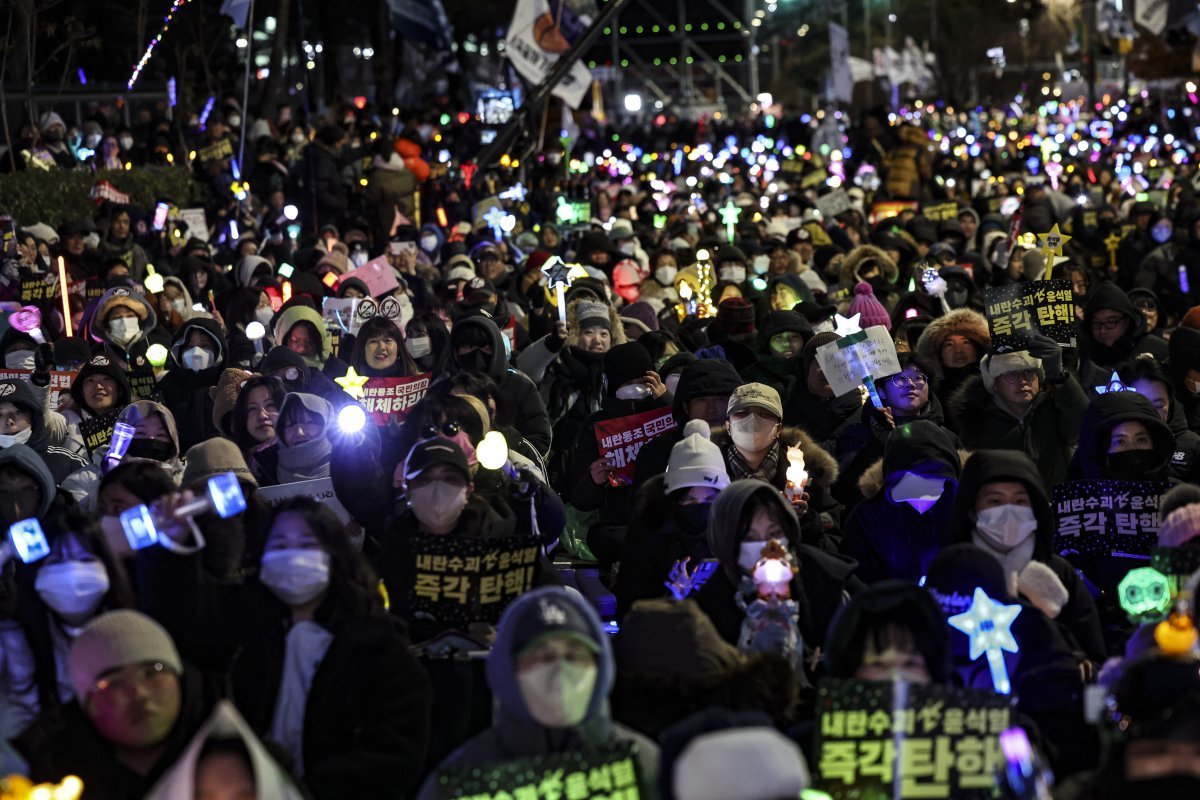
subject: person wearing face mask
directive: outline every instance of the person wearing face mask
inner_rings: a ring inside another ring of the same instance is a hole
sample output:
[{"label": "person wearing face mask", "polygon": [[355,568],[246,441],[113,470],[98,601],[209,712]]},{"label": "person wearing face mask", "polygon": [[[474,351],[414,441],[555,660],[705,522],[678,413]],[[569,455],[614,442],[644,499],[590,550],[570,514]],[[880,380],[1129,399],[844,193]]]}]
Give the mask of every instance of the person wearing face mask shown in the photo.
[{"label": "person wearing face mask", "polygon": [[[182,652],[200,666],[227,674],[232,698],[255,733],[292,756],[292,773],[320,800],[354,794],[373,797],[412,790],[421,771],[429,736],[430,687],[425,673],[408,651],[409,643],[402,622],[385,611],[375,575],[363,557],[354,550],[339,520],[328,508],[306,497],[281,502],[265,520],[257,580],[235,583],[217,582],[201,569],[197,554],[179,555],[163,547],[139,551],[139,573],[148,575],[142,586],[145,606],[175,637]],[[169,526],[166,533],[182,543],[191,538],[184,526]]]},{"label": "person wearing face mask", "polygon": [[199,317],[186,321],[175,335],[170,348],[171,360],[169,368],[156,386],[181,429],[180,446],[183,451],[203,440],[220,434],[213,424],[214,402],[212,392],[226,364],[227,347],[221,327],[215,320]]},{"label": "person wearing face mask", "polygon": [[177,426],[172,413],[163,405],[152,401],[142,400],[131,403],[119,415],[118,420],[134,427],[134,436],[122,461],[141,460],[156,464],[164,469],[177,484],[183,471]]},{"label": "person wearing face mask", "polygon": [[1053,551],[1054,519],[1045,486],[1036,466],[1026,455],[1007,450],[977,450],[968,457],[963,467],[955,500],[952,541],[969,543],[985,551],[1002,564],[1006,591],[1011,596],[1021,595],[1061,627],[1073,647],[1097,664],[1103,663],[1106,652],[1096,605],[1087,586],[1071,563]]},{"label": "person wearing face mask", "polygon": [[862,584],[852,575],[854,562],[842,556],[802,543],[799,521],[793,508],[775,487],[755,479],[735,480],[718,495],[709,514],[707,535],[711,554],[720,562],[716,572],[693,596],[725,641],[736,645],[746,616],[735,595],[753,590],[752,571],[768,541],[774,539],[782,541],[799,570],[791,582],[790,598],[799,606],[797,625],[806,653],[823,645],[830,622],[846,595],[855,593]]},{"label": "person wearing face mask", "polygon": [[651,304],[657,312],[678,302],[679,298],[675,285],[675,279],[678,272],[678,260],[674,250],[662,249],[654,253],[650,259],[649,276],[641,283],[639,298]]},{"label": "person wearing face mask", "polygon": [[1169,238],[1169,234],[1164,238],[1160,230],[1158,236],[1162,241],[1155,238],[1154,231],[1155,225],[1160,219],[1159,212],[1154,203],[1147,201],[1139,201],[1131,204],[1128,215],[1128,221],[1133,223],[1133,230],[1123,236],[1116,253],[1117,271],[1117,279],[1121,286],[1132,286],[1139,268],[1151,252]]},{"label": "person wearing face mask", "polygon": [[957,438],[938,423],[926,419],[901,424],[887,440],[882,457],[859,477],[858,488],[863,499],[855,505],[844,523],[839,552],[858,562],[855,575],[868,584],[888,578],[917,581],[924,575],[939,547],[951,540],[954,503],[963,454],[957,447]]},{"label": "person wearing face mask", "polygon": [[38,128],[41,133],[41,146],[50,153],[57,167],[68,170],[76,168],[79,164],[77,159],[66,141],[67,127],[60,115],[53,110],[42,113],[38,121]]},{"label": "person wearing face mask", "polygon": [[1200,431],[1200,305],[1188,311],[1172,334],[1169,343],[1170,357],[1166,365],[1182,412],[1192,430]]},{"label": "person wearing face mask", "polygon": [[615,588],[618,618],[622,617],[637,600],[661,597],[672,567],[682,559],[690,559],[690,569],[711,556],[706,535],[708,518],[714,499],[729,483],[722,454],[710,440],[711,433],[707,422],[696,418],[683,426],[684,437],[673,447],[665,474],[656,475],[639,488],[635,498],[636,507],[632,518],[639,524],[630,526],[625,542],[625,551]]},{"label": "person wearing face mask", "polygon": [[140,293],[126,286],[116,286],[107,290],[98,301],[90,323],[90,334],[102,344],[108,355],[117,359],[131,371],[145,371],[153,369],[145,355],[151,343],[171,344],[164,333],[156,332],[157,316],[152,306]]},{"label": "person wearing face mask", "polygon": [[559,587],[544,587],[524,594],[507,607],[500,619],[492,652],[486,664],[486,676],[495,701],[492,726],[466,742],[438,765],[415,796],[420,800],[434,800],[438,795],[438,774],[445,770],[629,742],[635,743],[639,774],[646,786],[653,786],[657,780],[658,748],[654,742],[612,720],[607,700],[615,677],[612,650],[599,618],[579,595]]},{"label": "person wearing face mask", "polygon": [[1175,450],[1175,437],[1149,399],[1136,391],[1129,389],[1108,392],[1091,401],[1080,424],[1079,445],[1067,471],[1067,479],[1170,480],[1170,466]]},{"label": "person wearing face mask", "polygon": [[640,271],[648,271],[650,260],[648,254],[642,249],[632,224],[629,220],[619,219],[614,221],[608,233],[609,238],[623,257],[634,261]]},{"label": "person wearing face mask", "polygon": [[41,458],[49,469],[56,484],[65,480],[73,473],[87,465],[86,451],[78,437],[69,436],[59,444],[53,444],[46,422],[44,402],[35,389],[28,381],[16,379],[0,380],[0,449],[7,449],[17,445],[26,445]]},{"label": "person wearing face mask", "polygon": [[449,331],[443,319],[435,313],[425,312],[415,316],[405,325],[404,348],[416,366],[418,372],[427,372],[438,374],[444,369],[449,357]]},{"label": "person wearing face mask", "polygon": [[1166,360],[1169,355],[1169,348],[1163,340],[1147,334],[1145,318],[1125,293],[1114,283],[1106,282],[1094,288],[1088,299],[1080,327],[1080,360],[1078,372],[1081,385],[1088,388],[1098,385],[1106,385],[1111,374],[1121,362],[1133,358],[1150,356],[1160,361]]},{"label": "person wearing face mask", "polygon": [[196,314],[191,296],[182,280],[173,276],[164,277],[164,290],[156,296],[156,311],[158,318],[158,329],[173,338],[183,324],[192,318]]},{"label": "person wearing face mask", "polygon": [[601,454],[594,427],[597,422],[616,419],[669,407],[665,387],[655,371],[646,350],[636,343],[624,343],[609,350],[604,359],[605,396],[601,408],[584,419],[578,430],[570,455],[564,499],[581,511],[599,511],[599,518],[590,528],[587,535],[589,547],[602,563],[620,561],[626,526],[630,520],[632,487],[612,477],[618,464]]},{"label": "person wearing face mask", "polygon": [[1186,417],[1178,401],[1169,376],[1164,368],[1152,359],[1137,359],[1123,365],[1118,372],[1121,382],[1150,401],[1175,438],[1175,445],[1169,468],[1171,477],[1182,482],[1200,484],[1200,435],[1188,428]]}]

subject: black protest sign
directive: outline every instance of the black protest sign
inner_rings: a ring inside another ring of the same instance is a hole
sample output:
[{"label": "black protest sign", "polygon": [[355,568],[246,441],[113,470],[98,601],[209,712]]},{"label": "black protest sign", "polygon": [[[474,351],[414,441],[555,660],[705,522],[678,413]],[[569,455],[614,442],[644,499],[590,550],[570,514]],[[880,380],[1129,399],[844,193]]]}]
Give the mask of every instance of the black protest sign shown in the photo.
[{"label": "black protest sign", "polygon": [[948,201],[923,206],[921,210],[921,215],[933,221],[944,221],[956,219],[958,214],[958,204],[952,201]]},{"label": "black protest sign", "polygon": [[79,426],[80,433],[90,455],[95,453],[99,448],[106,447],[110,444],[112,438],[115,424],[121,412],[117,411],[106,415],[89,417],[81,422]]},{"label": "black protest sign", "polygon": [[[1011,697],[969,689],[904,683],[869,683],[850,680],[822,680],[818,694],[818,710],[816,786],[837,800],[863,800],[879,798],[948,798],[972,800],[992,797],[996,768],[1004,762],[998,735],[1011,726]],[[900,792],[893,792],[894,781],[900,780]]]},{"label": "black protest sign", "polygon": [[197,153],[197,161],[204,162],[210,162],[222,159],[232,157],[233,153],[231,140],[223,138],[215,143],[200,149]]},{"label": "black protest sign", "polygon": [[983,294],[985,311],[990,330],[992,352],[1026,349],[1032,334],[1037,331],[1064,346],[1077,347],[1077,322],[1070,280],[1043,280],[986,289]]},{"label": "black protest sign", "polygon": [[19,299],[21,303],[26,304],[36,303],[53,299],[56,294],[56,283],[51,282],[48,275],[23,271],[20,276]]},{"label": "black protest sign", "polygon": [[1159,497],[1169,488],[1165,481],[1082,480],[1052,485],[1052,502],[1056,524],[1054,552],[1099,556],[1116,556],[1148,559],[1156,546],[1159,527]]},{"label": "black protest sign", "polygon": [[538,559],[538,544],[533,538],[516,536],[491,539],[430,535],[410,536],[415,572],[408,606],[415,618],[431,619],[443,624],[465,626],[472,622],[496,623],[507,603],[532,588]]},{"label": "black protest sign", "polygon": [[438,777],[438,797],[442,800],[460,798],[467,800],[636,800],[644,796],[637,761],[637,746],[630,741],[583,750],[550,754],[474,766],[441,770]]},{"label": "black protest sign", "polygon": [[[130,366],[127,373],[133,399],[137,400],[146,399],[157,399],[157,393],[156,389],[157,381],[154,372],[153,366],[146,362],[139,365],[135,364]],[[137,359],[144,361],[144,357]]]}]

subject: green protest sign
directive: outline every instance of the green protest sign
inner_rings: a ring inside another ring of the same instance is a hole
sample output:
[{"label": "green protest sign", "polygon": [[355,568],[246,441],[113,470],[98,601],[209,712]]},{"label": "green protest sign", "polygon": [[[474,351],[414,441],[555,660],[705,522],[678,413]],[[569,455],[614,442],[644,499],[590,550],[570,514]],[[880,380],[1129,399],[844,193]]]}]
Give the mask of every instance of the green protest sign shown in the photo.
[{"label": "green protest sign", "polygon": [[486,800],[639,800],[643,795],[637,763],[637,748],[632,742],[626,742],[592,749],[547,755],[442,771],[438,779],[440,800]]}]

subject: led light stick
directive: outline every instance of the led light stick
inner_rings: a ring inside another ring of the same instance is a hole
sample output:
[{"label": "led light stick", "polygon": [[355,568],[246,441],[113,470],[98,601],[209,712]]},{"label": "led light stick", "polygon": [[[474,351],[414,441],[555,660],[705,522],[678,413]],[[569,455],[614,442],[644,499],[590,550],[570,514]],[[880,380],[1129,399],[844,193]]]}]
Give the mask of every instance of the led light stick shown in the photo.
[{"label": "led light stick", "polygon": [[1094,387],[1097,394],[1100,395],[1113,392],[1128,391],[1136,391],[1124,384],[1117,371],[1113,371],[1108,384],[1099,385]]},{"label": "led light stick", "polygon": [[569,269],[559,257],[555,256],[547,260],[541,269],[547,278],[548,285],[554,290],[558,312],[560,322],[567,323],[566,290],[570,284]]},{"label": "led light stick", "polygon": [[41,330],[41,311],[35,306],[23,306],[17,311],[12,312],[9,317],[9,325],[17,330],[28,334],[39,344],[45,344],[44,336]]},{"label": "led light stick", "polygon": [[164,289],[164,277],[156,272],[152,264],[147,264],[147,275],[144,281],[144,284],[147,290],[154,294],[162,293]]},{"label": "led light stick", "polygon": [[73,334],[67,287],[67,275],[65,261],[63,257],[59,256],[57,261],[59,280],[59,287],[64,319],[65,333],[66,337],[71,337]]},{"label": "led light stick", "polygon": [[1158,622],[1162,620],[1171,606],[1173,598],[1167,577],[1153,567],[1139,567],[1129,571],[1118,585],[1119,603],[1132,623],[1139,624],[1145,622]]},{"label": "led light stick", "polygon": [[809,477],[805,467],[804,453],[800,446],[787,448],[788,467],[786,471],[786,482],[785,495],[790,504],[800,500]]},{"label": "led light stick", "polygon": [[1180,288],[1185,296],[1190,296],[1190,289],[1187,269],[1185,265],[1180,265],[1178,268],[1178,276]]},{"label": "led light stick", "polygon": [[359,375],[356,371],[352,365],[342,377],[333,379],[348,395],[359,401],[363,396],[363,387],[370,377]]},{"label": "led light stick", "polygon": [[986,655],[995,690],[1001,694],[1011,694],[1011,685],[1002,652],[1018,653],[1018,645],[1011,631],[1011,626],[1022,609],[1019,605],[1006,605],[998,603],[989,598],[982,588],[976,587],[971,605],[966,612],[948,618],[947,624],[969,636],[970,660],[976,660],[982,655]]},{"label": "led light stick", "polygon": [[927,267],[922,273],[922,281],[928,294],[937,298],[940,302],[944,314],[949,314],[951,310],[945,296],[948,289],[948,285],[944,278],[941,277],[937,269],[932,267]]},{"label": "led light stick", "polygon": [[726,228],[728,242],[731,244],[734,242],[736,226],[742,210],[729,199],[726,205],[720,208],[720,214],[722,222]]},{"label": "led light stick", "polygon": [[1052,279],[1053,256],[1063,257],[1063,246],[1072,238],[1060,232],[1057,222],[1048,233],[1036,234],[1041,242],[1041,249],[1045,264],[1045,279]]},{"label": "led light stick", "polygon": [[159,32],[149,43],[141,58],[135,67],[127,84],[127,89],[131,90],[138,79],[143,69],[152,57],[157,46],[168,31],[175,13],[191,0],[175,0],[164,19],[163,26]]},{"label": "led light stick", "polygon": [[505,219],[508,216],[499,205],[491,207],[482,217],[483,220],[492,233],[495,240],[500,241],[503,235]]},{"label": "led light stick", "polygon": [[30,518],[16,522],[9,526],[7,539],[0,546],[0,565],[5,564],[15,554],[26,564],[32,563],[50,554],[50,548],[48,542],[38,519]]},{"label": "led light stick", "polygon": [[356,403],[352,403],[345,406],[338,412],[337,423],[339,429],[345,434],[356,434],[365,427],[367,416],[363,407]]},{"label": "led light stick", "polygon": [[246,325],[245,334],[254,344],[257,356],[261,359],[264,354],[263,345],[262,341],[266,334],[265,326],[260,322],[256,320]]},{"label": "led light stick", "polygon": [[[247,505],[237,478],[233,473],[221,473],[208,479],[206,493],[192,501],[176,507],[171,516],[177,520],[189,519],[197,515],[214,510],[223,520],[244,511]],[[147,505],[143,504],[123,511],[119,518],[127,539],[132,550],[139,550],[161,541],[158,531],[158,524],[166,521],[161,517],[156,517]]]}]

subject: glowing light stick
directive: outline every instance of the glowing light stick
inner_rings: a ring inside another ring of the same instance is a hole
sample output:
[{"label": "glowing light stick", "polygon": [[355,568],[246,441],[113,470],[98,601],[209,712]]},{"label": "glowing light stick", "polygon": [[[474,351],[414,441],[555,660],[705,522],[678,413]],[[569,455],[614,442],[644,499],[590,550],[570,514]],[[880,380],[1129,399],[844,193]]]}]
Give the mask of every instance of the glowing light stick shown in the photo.
[{"label": "glowing light stick", "polygon": [[355,434],[362,430],[366,423],[366,413],[362,406],[358,404],[348,404],[341,409],[338,414],[337,421],[338,426],[341,431],[346,434]]},{"label": "glowing light stick", "polygon": [[948,285],[944,278],[941,277],[937,269],[932,267],[927,267],[922,274],[922,280],[928,294],[938,298],[945,314],[949,314],[951,310],[945,296],[948,289]]},{"label": "glowing light stick", "polygon": [[788,467],[786,471],[786,482],[785,495],[790,503],[800,499],[809,477],[805,467],[804,451],[798,446],[787,448]]},{"label": "glowing light stick", "polygon": [[254,344],[258,356],[263,356],[263,346],[262,341],[266,334],[265,326],[260,322],[256,320],[249,323],[245,329],[245,334]]},{"label": "glowing light stick", "polygon": [[1186,295],[1190,295],[1190,289],[1187,269],[1185,265],[1180,265],[1178,268],[1178,274],[1180,289]]},{"label": "glowing light stick", "polygon": [[1113,231],[1104,241],[1105,246],[1109,253],[1110,259],[1110,270],[1115,271],[1117,267],[1117,254],[1122,238],[1119,233]]},{"label": "glowing light stick", "polygon": [[369,379],[368,376],[359,376],[353,366],[350,366],[344,376],[333,379],[342,389],[354,399],[361,399],[363,396],[363,387]]},{"label": "glowing light stick", "polygon": [[1053,256],[1063,257],[1063,246],[1072,238],[1060,232],[1057,222],[1048,233],[1036,234],[1041,243],[1041,249],[1045,264],[1045,279],[1051,279],[1054,261]]},{"label": "glowing light stick", "polygon": [[559,257],[555,256],[547,260],[541,269],[547,278],[548,286],[554,290],[557,308],[560,322],[567,323],[566,290],[570,284],[569,269]]},{"label": "glowing light stick", "polygon": [[175,13],[191,0],[175,0],[164,19],[163,25],[160,31],[149,43],[141,58],[135,67],[127,84],[127,89],[131,90],[138,79],[143,69],[152,57],[157,46],[168,31]]},{"label": "glowing light stick", "polygon": [[60,294],[63,312],[65,331],[65,335],[70,338],[73,334],[71,315],[70,313],[67,286],[67,275],[65,261],[63,257],[59,256],[57,261],[58,269]]},{"label": "glowing light stick", "polygon": [[152,264],[147,264],[147,276],[143,282],[147,290],[154,294],[158,294],[164,291],[164,277],[156,272]]},{"label": "glowing light stick", "polygon": [[7,539],[0,546],[0,564],[6,564],[11,557],[15,554],[26,564],[32,563],[50,554],[50,547],[39,521],[35,518],[30,518],[14,523],[9,526]]},{"label": "glowing light stick", "polygon": [[[177,520],[187,519],[214,510],[223,520],[246,510],[246,501],[236,476],[232,473],[221,473],[208,479],[206,493],[192,501],[176,507],[171,516]],[[157,526],[166,520],[152,513],[148,506],[143,504],[131,508],[121,513],[119,518],[131,549],[139,550],[161,541]]]},{"label": "glowing light stick", "polygon": [[482,219],[491,231],[495,240],[499,241],[502,237],[504,229],[505,219],[508,215],[498,206],[493,206],[483,215]]},{"label": "glowing light stick", "polygon": [[1132,623],[1136,623],[1161,621],[1171,606],[1173,598],[1167,577],[1152,567],[1139,567],[1129,571],[1119,584],[1118,591],[1120,604]]},{"label": "glowing light stick", "polygon": [[1010,628],[1022,609],[1019,605],[1006,605],[998,603],[989,598],[982,588],[976,587],[971,605],[966,612],[948,618],[947,624],[969,636],[970,660],[976,660],[982,655],[986,655],[995,690],[1001,694],[1011,694],[1011,684],[1003,657],[1003,651],[1017,653],[1019,648]]},{"label": "glowing light stick", "polygon": [[147,359],[150,361],[151,365],[157,369],[161,369],[166,362],[169,352],[165,346],[156,343],[148,348],[146,354]]},{"label": "glowing light stick", "polygon": [[1115,371],[1111,374],[1110,381],[1105,385],[1099,385],[1094,387],[1098,395],[1114,392],[1127,391],[1136,391],[1123,383],[1118,373]]},{"label": "glowing light stick", "polygon": [[12,312],[9,317],[9,324],[17,330],[28,334],[39,344],[45,344],[45,339],[40,327],[42,322],[40,310],[35,306],[23,306],[20,310]]},{"label": "glowing light stick", "polygon": [[741,208],[737,207],[730,199],[726,205],[720,208],[721,219],[726,228],[728,241],[732,244],[734,242],[736,226],[741,213]]}]

